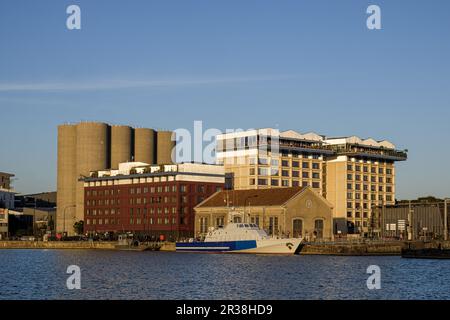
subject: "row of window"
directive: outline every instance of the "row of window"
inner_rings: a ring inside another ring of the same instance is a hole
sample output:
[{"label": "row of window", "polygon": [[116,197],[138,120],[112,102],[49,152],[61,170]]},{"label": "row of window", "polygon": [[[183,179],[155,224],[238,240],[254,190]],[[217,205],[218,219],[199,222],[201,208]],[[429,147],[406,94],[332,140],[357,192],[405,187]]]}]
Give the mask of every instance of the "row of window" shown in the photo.
[{"label": "row of window", "polygon": [[[167,186],[139,187],[135,188],[129,188],[129,194],[139,194],[144,193],[142,194],[153,193],[164,193],[162,192],[168,193],[173,192],[171,193],[177,192],[177,185]],[[86,190],[86,196],[103,196],[116,195],[120,194],[120,189],[107,189],[103,190]],[[208,186],[204,185],[197,185],[195,190],[199,193],[206,193],[208,190]],[[184,193],[189,192],[190,189],[188,185],[180,185],[180,192]],[[218,192],[222,190],[222,187],[216,186],[218,187],[209,187],[212,189],[208,191]]]},{"label": "row of window", "polygon": [[[361,200],[361,199],[365,200],[369,200],[369,194],[367,194],[355,193],[353,197],[353,193],[347,193],[347,199],[349,200],[353,200],[353,199],[357,200]],[[370,194],[370,200],[375,201],[377,200],[376,194]],[[386,201],[392,201],[392,195],[386,195]],[[379,195],[378,198],[379,201],[383,201],[383,195]]]},{"label": "row of window", "polygon": [[[279,176],[280,172],[280,170],[277,168],[264,168],[259,167],[257,172],[259,176]],[[289,170],[281,170],[281,175],[281,176],[286,177],[294,177],[298,178],[300,177],[300,171],[292,170],[292,172]],[[301,174],[302,179],[303,178],[308,179],[311,177],[314,179],[320,179],[320,172],[311,172],[303,171]],[[256,174],[256,168],[250,168],[249,171],[249,175],[251,176],[255,176]]]},{"label": "row of window", "polygon": [[369,217],[369,213],[366,211],[362,212],[362,214],[361,216],[361,212],[356,211],[354,215],[353,216],[353,212],[347,212],[347,217],[350,218],[362,218],[360,217],[367,219]]},{"label": "row of window", "polygon": [[[281,180],[281,186],[284,187],[301,187],[299,186],[305,187],[310,186],[313,188],[321,188],[321,184],[320,182],[316,182],[308,183],[307,181],[303,181],[293,180],[292,182],[292,186],[289,180]],[[271,187],[272,186],[276,186],[274,187],[280,186],[280,180],[278,179],[266,179],[258,178],[260,179],[250,178],[248,183],[252,186],[256,185],[256,183],[260,186],[268,186],[270,182]]]},{"label": "row of window", "polygon": [[[357,165],[353,166],[352,164],[348,164],[347,166],[347,170],[350,171],[352,171],[361,172],[361,168],[364,173],[368,173],[369,172],[369,168],[368,166],[364,166],[362,167],[359,165]],[[386,170],[383,168],[378,168],[378,170],[377,172],[376,167],[371,167],[370,173],[371,172],[372,174],[376,174],[378,171],[378,174],[383,174],[386,172],[387,175],[392,175],[393,171],[391,168],[386,168]]]},{"label": "row of window", "polygon": [[[147,219],[135,218],[137,219],[130,218],[129,220],[125,220],[131,225],[170,225],[168,224],[177,225],[177,219],[175,218],[169,219],[171,218],[155,218],[157,219],[151,218]],[[105,219],[99,218],[101,219],[86,219],[86,225],[122,225],[123,219],[105,218]],[[184,218],[180,219],[180,224],[187,224],[187,219]]]},{"label": "row of window", "polygon": [[[378,177],[378,180],[376,176],[371,176],[370,178],[370,182],[375,183],[378,181],[378,183],[393,183],[393,179],[390,177],[386,177],[386,179],[383,178],[385,177]],[[359,175],[347,174],[347,180],[349,181],[353,181],[353,179],[356,181],[361,181],[361,175]],[[363,177],[362,175],[362,181],[367,182],[369,182],[369,176],[364,175]]]},{"label": "row of window", "polygon": [[[363,203],[362,207],[360,203],[347,202],[347,209],[357,209],[357,210],[362,208],[365,209],[369,209],[369,205],[367,203]],[[392,202],[393,200],[392,196],[386,196],[386,198],[382,197],[384,196],[379,196],[378,199],[378,201],[382,202],[386,201],[387,202]],[[375,201],[377,200],[373,198],[370,200]],[[364,199],[362,200],[366,200],[368,199]],[[357,199],[360,200],[362,199]]]},{"label": "row of window", "polygon": [[[172,197],[166,197],[168,196],[163,197],[159,196],[160,197],[140,198],[130,198],[128,203],[132,205],[139,204],[158,204],[162,203],[166,204],[169,203],[173,203],[173,204],[177,203],[178,198],[174,196]],[[121,203],[121,199],[107,199],[91,200],[87,199],[86,202],[86,206],[99,206],[120,205]],[[189,196],[182,196],[180,199],[181,203],[185,204],[189,202]],[[196,197],[197,203],[201,202],[206,198],[202,196]]]},{"label": "row of window", "polygon": [[[147,213],[152,214],[156,214],[154,213],[160,214],[164,213],[165,215],[170,213],[175,214],[179,211],[177,207],[158,207],[156,208],[152,207],[148,208],[144,207],[145,208],[129,208],[129,213],[131,216],[135,214],[138,215],[142,214],[146,215]],[[111,209],[86,209],[86,216],[107,215],[120,215],[122,210],[113,208]],[[180,210],[180,214],[186,214],[190,211],[188,207],[182,207]]]},{"label": "row of window", "polygon": [[[369,191],[369,185],[363,184],[361,190],[361,184],[355,184],[354,186],[351,184],[347,184],[347,189],[350,190],[354,190],[358,191],[362,190],[365,191]],[[393,188],[392,186],[388,186],[382,187],[384,186],[378,186],[378,192],[384,192],[384,191],[389,193],[393,192]],[[370,191],[372,192],[376,192],[377,190],[377,186],[375,185],[370,185]]]}]

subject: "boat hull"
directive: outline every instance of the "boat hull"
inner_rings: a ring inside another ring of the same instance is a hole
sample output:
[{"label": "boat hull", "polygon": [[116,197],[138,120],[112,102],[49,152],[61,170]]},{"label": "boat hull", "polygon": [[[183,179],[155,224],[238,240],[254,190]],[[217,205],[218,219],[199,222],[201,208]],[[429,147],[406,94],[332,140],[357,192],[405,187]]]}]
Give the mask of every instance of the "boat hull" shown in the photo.
[{"label": "boat hull", "polygon": [[176,251],[181,252],[193,252],[216,253],[230,253],[253,254],[296,254],[302,241],[301,239],[267,239],[258,241],[254,240],[231,241],[223,242],[203,242],[181,243],[176,243]]}]

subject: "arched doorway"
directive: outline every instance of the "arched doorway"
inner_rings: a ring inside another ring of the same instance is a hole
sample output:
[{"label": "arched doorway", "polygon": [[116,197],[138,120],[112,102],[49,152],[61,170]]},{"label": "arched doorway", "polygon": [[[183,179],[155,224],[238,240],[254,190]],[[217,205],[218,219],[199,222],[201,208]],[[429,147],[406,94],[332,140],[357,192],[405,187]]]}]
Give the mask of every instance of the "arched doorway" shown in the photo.
[{"label": "arched doorway", "polygon": [[303,220],[298,218],[293,220],[293,237],[296,238],[301,238],[303,235]]}]

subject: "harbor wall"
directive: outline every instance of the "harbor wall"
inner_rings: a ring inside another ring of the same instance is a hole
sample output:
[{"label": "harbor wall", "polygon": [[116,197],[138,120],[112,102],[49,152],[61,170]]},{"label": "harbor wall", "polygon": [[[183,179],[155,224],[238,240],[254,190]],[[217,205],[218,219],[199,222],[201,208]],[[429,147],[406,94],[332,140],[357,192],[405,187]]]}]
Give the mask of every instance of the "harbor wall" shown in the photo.
[{"label": "harbor wall", "polygon": [[320,243],[319,244],[309,243],[304,245],[300,253],[302,255],[331,255],[354,256],[365,256],[388,255],[401,255],[401,251],[404,244],[403,242],[385,242],[383,243],[326,243],[328,244]]},{"label": "harbor wall", "polygon": [[100,242],[78,241],[71,242],[55,241],[51,241],[47,242],[41,241],[0,241],[0,249],[114,249],[118,242]]}]

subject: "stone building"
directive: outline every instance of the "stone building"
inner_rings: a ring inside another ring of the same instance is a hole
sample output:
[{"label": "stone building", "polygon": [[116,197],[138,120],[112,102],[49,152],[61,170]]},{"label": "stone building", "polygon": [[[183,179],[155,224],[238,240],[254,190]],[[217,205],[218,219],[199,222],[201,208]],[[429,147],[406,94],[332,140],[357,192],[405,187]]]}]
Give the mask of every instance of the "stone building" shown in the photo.
[{"label": "stone building", "polygon": [[329,202],[310,187],[290,187],[284,188],[237,190],[224,190],[213,195],[195,207],[195,233],[197,237],[202,237],[213,228],[226,225],[232,218],[235,222],[246,223],[255,223],[269,234],[274,236],[301,237],[311,240],[318,238],[331,239],[333,235],[333,227],[332,206]]}]

